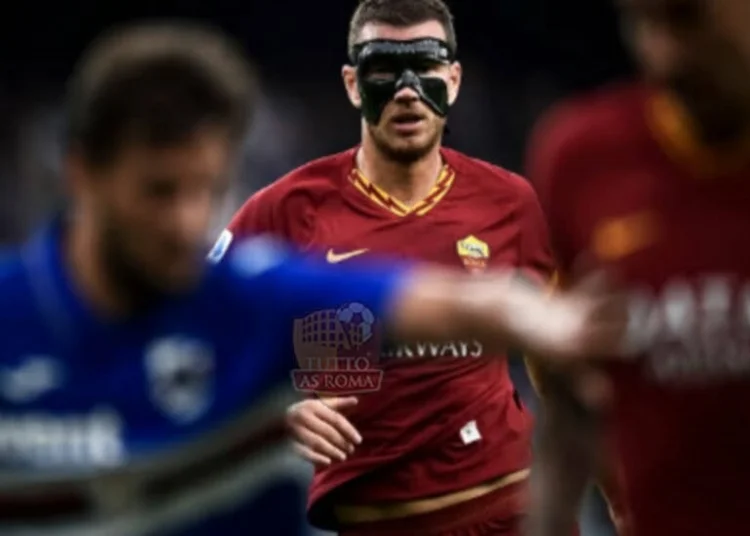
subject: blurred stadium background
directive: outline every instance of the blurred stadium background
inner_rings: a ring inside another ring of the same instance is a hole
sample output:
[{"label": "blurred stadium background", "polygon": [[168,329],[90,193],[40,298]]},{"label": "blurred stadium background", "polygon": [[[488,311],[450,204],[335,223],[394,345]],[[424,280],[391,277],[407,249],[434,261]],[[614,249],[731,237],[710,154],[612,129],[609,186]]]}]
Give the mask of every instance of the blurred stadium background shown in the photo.
[{"label": "blurred stadium background", "polygon": [[[4,12],[0,41],[0,245],[9,246],[23,239],[33,226],[64,201],[59,166],[64,116],[62,110],[65,79],[82,48],[107,25],[144,17],[175,17],[206,20],[221,26],[243,44],[261,73],[262,101],[255,126],[248,135],[244,170],[217,230],[246,196],[307,160],[351,146],[358,140],[359,120],[345,98],[339,75],[345,56],[346,25],[356,2],[352,0],[303,1],[157,0],[149,4],[120,1],[69,0],[58,4],[15,3]],[[521,172],[525,142],[535,119],[555,100],[627,74],[630,67],[622,48],[610,2],[599,0],[463,0],[450,2],[456,18],[460,59],[464,65],[465,77],[461,95],[451,117],[447,145]],[[302,466],[264,484],[258,509],[281,519],[300,505],[308,469]],[[602,503],[593,494],[584,511],[584,536],[611,535]],[[533,406],[533,397],[522,370],[514,370],[519,387]],[[256,528],[241,534],[284,534],[284,529]],[[283,489],[290,486],[298,492],[290,504]]]}]

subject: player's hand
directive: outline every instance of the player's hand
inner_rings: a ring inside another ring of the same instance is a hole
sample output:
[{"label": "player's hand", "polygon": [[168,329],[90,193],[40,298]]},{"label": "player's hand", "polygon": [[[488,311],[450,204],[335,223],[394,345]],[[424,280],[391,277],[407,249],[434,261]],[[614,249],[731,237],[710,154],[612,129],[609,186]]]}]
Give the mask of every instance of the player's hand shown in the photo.
[{"label": "player's hand", "polygon": [[510,321],[510,325],[521,346],[531,354],[552,360],[558,363],[576,363],[590,358],[611,357],[619,353],[627,326],[627,302],[624,296],[614,291],[601,273],[587,277],[567,291],[528,302],[528,307],[519,307]]},{"label": "player's hand", "polygon": [[322,399],[310,399],[299,402],[288,408],[286,420],[293,437],[295,450],[303,458],[317,465],[329,465],[334,461],[343,461],[353,452],[355,447],[362,441],[360,434],[343,414],[348,409],[356,405],[358,401],[356,397],[334,397]]}]

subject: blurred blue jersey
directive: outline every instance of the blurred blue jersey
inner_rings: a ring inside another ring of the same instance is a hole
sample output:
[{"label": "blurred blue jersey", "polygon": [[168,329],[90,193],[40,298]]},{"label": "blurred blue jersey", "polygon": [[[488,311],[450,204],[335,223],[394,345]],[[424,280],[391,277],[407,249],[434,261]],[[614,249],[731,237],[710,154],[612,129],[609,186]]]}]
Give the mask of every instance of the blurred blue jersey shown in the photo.
[{"label": "blurred blue jersey", "polygon": [[[278,394],[289,390],[289,372],[294,366],[292,328],[294,320],[319,310],[331,310],[351,301],[363,304],[377,316],[382,315],[403,276],[401,270],[353,270],[304,260],[275,242],[259,238],[235,247],[221,263],[211,265],[198,289],[124,322],[107,321],[96,315],[78,294],[62,260],[60,227],[55,225],[0,264],[0,472],[0,533],[10,535],[42,518],[75,534],[299,534],[305,490],[284,494],[284,479],[272,478],[270,468],[285,466],[274,446],[282,436],[278,418],[289,400]],[[272,494],[283,518],[268,518],[274,509],[266,503]],[[55,505],[42,507],[54,483]],[[29,504],[19,506],[4,497],[23,497]],[[252,498],[260,501],[262,512],[253,514]],[[300,469],[295,465],[287,465],[289,476]],[[61,533],[39,528],[33,534]],[[267,487],[258,486],[265,474]]]}]

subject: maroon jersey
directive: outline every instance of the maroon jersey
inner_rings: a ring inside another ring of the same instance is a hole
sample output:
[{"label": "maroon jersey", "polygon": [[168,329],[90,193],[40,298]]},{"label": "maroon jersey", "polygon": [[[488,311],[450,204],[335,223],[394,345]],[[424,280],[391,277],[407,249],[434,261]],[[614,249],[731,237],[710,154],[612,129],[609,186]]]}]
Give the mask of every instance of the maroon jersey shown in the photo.
[{"label": "maroon jersey", "polygon": [[744,536],[750,534],[747,487],[750,482],[750,232],[750,160],[710,154],[691,141],[684,114],[666,97],[641,86],[609,89],[562,106],[541,127],[532,151],[531,178],[537,185],[552,231],[552,243],[564,271],[583,253],[612,268],[632,294],[632,313],[627,342],[630,359],[610,367],[616,394],[610,431],[620,480],[615,503],[635,536],[696,535]]},{"label": "maroon jersey", "polygon": [[[521,178],[509,172],[445,148],[442,152],[445,166],[431,193],[420,203],[410,209],[368,181],[355,167],[355,149],[326,157],[303,166],[251,197],[229,226],[234,235],[271,231],[332,262],[362,262],[377,255],[432,262],[477,272],[487,267],[514,266],[547,278],[552,268],[545,226],[533,189]],[[362,396],[350,419],[362,434],[363,442],[349,459],[317,471],[310,492],[311,521],[322,526],[331,526],[329,505],[337,500],[350,504],[422,498],[464,489],[527,467],[530,462],[530,432],[532,421],[510,382],[505,356],[488,358],[480,342],[469,340],[438,344],[427,342],[390,347],[381,363],[383,373],[379,391]]]}]

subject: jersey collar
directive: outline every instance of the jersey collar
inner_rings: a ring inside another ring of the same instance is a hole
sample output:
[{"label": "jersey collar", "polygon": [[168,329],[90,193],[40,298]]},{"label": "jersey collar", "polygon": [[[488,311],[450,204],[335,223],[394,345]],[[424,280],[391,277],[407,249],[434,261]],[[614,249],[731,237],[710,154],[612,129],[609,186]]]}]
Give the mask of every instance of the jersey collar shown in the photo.
[{"label": "jersey collar", "polygon": [[677,162],[694,171],[697,176],[713,176],[738,170],[749,163],[750,139],[746,139],[732,147],[721,151],[712,149],[702,144],[697,134],[697,128],[693,119],[675,96],[666,92],[656,92],[649,98],[647,112],[650,126],[657,140],[666,152]]},{"label": "jersey collar", "polygon": [[437,206],[442,199],[447,195],[454,183],[456,174],[453,168],[446,160],[445,155],[441,153],[445,164],[442,168],[433,186],[427,195],[420,201],[411,207],[406,205],[369,180],[356,165],[356,158],[357,148],[352,153],[351,166],[347,180],[355,189],[358,197],[372,206],[376,206],[392,215],[402,217],[411,215],[424,216]]}]

